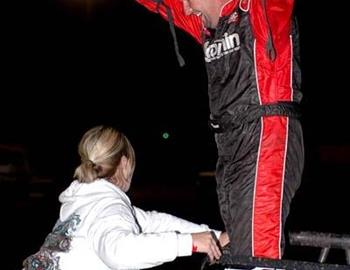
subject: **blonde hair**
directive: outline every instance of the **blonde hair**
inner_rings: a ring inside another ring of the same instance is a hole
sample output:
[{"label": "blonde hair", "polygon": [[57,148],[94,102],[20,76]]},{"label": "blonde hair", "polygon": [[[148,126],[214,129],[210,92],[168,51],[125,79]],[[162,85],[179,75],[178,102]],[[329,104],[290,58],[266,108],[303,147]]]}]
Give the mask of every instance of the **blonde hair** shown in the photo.
[{"label": "blonde hair", "polygon": [[122,133],[111,127],[103,126],[97,126],[87,131],[83,136],[79,144],[78,151],[81,159],[81,163],[75,170],[74,177],[80,182],[90,183],[100,178],[110,179],[113,176],[121,160],[122,156],[124,156],[130,161],[132,172],[135,167],[135,154],[132,146],[126,136]]}]

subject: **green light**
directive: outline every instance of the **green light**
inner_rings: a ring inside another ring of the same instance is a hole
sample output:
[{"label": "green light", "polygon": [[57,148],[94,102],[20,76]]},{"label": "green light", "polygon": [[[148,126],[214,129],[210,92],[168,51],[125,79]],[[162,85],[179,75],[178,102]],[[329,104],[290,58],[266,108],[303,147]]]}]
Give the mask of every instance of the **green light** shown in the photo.
[{"label": "green light", "polygon": [[164,139],[168,139],[170,136],[168,132],[163,132],[162,135],[163,140]]}]

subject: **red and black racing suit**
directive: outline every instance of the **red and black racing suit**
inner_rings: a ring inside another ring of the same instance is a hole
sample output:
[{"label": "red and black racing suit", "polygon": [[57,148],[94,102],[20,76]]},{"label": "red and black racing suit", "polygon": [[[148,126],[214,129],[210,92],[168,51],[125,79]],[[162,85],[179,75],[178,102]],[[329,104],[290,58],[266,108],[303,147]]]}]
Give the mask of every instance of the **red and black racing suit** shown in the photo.
[{"label": "red and black racing suit", "polygon": [[[211,118],[211,124],[214,129],[218,152],[218,158],[216,171],[217,187],[221,215],[230,237],[232,255],[239,255],[279,259],[283,256],[284,240],[284,227],[289,211],[291,201],[300,184],[304,161],[303,138],[301,126],[298,119],[299,113],[296,105],[301,101],[302,95],[300,89],[301,78],[300,74],[297,30],[293,16],[294,0],[232,0],[224,5],[216,30],[205,29],[200,18],[194,15],[185,16],[181,0],[163,0],[164,4],[170,7],[176,25],[189,33],[203,46],[208,78],[208,87]],[[152,11],[158,11],[166,20],[167,16],[164,5],[159,6],[152,0],[136,0]]]}]

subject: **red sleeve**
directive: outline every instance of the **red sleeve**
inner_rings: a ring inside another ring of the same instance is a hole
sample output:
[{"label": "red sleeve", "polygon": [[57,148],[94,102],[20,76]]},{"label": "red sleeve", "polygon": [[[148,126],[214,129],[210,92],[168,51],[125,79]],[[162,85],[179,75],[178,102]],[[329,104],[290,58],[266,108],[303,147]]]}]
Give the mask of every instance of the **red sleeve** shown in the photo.
[{"label": "red sleeve", "polygon": [[[188,15],[190,16],[185,15],[183,8],[183,4],[181,0],[163,0],[163,3],[169,7],[172,13],[175,25],[180,28],[184,30],[196,39],[200,43],[202,43],[201,32],[202,34],[202,22],[200,17],[193,15]],[[157,12],[157,3],[153,0],[135,0],[140,4],[144,6],[148,9],[153,12]],[[164,19],[168,20],[165,6],[162,3],[159,7],[159,13]]]}]

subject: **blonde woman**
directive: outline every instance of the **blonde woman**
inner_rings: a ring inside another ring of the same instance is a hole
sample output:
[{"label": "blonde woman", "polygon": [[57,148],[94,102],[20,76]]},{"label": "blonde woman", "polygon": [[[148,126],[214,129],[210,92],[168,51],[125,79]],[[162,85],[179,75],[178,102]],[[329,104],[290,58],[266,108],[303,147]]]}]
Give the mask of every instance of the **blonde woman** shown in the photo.
[{"label": "blonde woman", "polygon": [[28,257],[24,262],[24,269],[74,270],[79,269],[89,270],[126,269],[140,269],[152,267],[171,261],[180,256],[188,256],[195,252],[207,253],[211,260],[220,259],[221,251],[213,236],[213,232],[223,247],[229,242],[226,232],[211,231],[207,225],[198,225],[171,215],[154,211],[144,211],[132,205],[126,193],[129,190],[135,165],[135,156],[133,148],[125,135],[111,127],[97,126],[87,131],[83,136],[79,145],[79,154],[81,158],[81,164],[76,168],[74,176],[76,178],[65,191],[60,194],[59,198],[61,205],[59,218],[51,233],[47,237],[39,252]]}]

